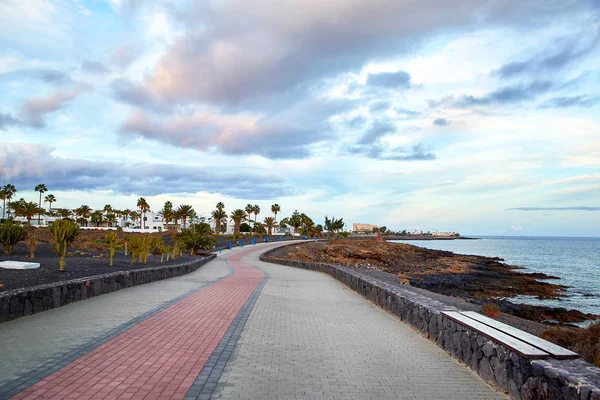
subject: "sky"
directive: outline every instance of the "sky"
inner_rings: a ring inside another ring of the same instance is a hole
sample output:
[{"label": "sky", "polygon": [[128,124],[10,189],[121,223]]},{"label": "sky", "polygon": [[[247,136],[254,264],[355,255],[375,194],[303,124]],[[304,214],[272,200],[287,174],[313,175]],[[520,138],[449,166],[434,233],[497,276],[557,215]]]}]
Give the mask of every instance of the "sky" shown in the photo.
[{"label": "sky", "polygon": [[18,197],[36,201],[35,184],[44,183],[58,200],[52,208],[98,207],[135,208],[137,198],[144,196],[154,211],[166,201],[192,205],[200,215],[208,215],[221,200],[229,211],[251,203],[261,206],[260,218],[269,215],[272,203],[280,204],[282,217],[297,209],[321,224],[324,216],[342,217],[349,227],[354,222],[384,225],[393,230],[416,229],[498,235],[600,236],[600,0],[209,0],[1,0],[0,13],[0,185],[15,184]]}]

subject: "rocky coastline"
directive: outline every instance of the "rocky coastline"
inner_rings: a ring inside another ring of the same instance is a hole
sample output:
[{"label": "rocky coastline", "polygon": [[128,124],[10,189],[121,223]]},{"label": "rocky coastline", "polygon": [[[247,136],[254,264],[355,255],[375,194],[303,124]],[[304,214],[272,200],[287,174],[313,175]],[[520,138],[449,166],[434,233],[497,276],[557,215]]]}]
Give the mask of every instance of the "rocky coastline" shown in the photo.
[{"label": "rocky coastline", "polygon": [[406,244],[369,240],[345,240],[326,242],[313,242],[286,248],[285,254],[278,255],[290,260],[330,263],[352,268],[381,271],[396,277],[400,283],[442,294],[448,296],[458,297],[474,304],[480,305],[491,302],[497,304],[502,312],[533,321],[540,322],[554,321],[560,323],[576,323],[600,318],[598,315],[581,313],[579,310],[527,305],[511,302],[510,298],[521,295],[533,296],[542,299],[558,299],[566,296],[567,287],[558,283],[559,278],[539,273],[525,273],[522,267],[505,264],[502,259],[479,256],[456,254],[448,251],[432,250]]}]

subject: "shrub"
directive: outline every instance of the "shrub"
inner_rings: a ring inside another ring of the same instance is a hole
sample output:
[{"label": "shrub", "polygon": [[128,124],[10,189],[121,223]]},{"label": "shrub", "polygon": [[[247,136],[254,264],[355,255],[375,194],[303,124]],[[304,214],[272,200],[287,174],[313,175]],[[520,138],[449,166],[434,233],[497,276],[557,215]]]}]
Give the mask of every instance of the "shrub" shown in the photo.
[{"label": "shrub", "polygon": [[560,346],[568,348],[578,353],[583,358],[589,362],[593,363],[600,368],[600,320],[591,325],[585,329],[574,327],[554,327],[547,329],[542,333],[541,337],[546,340],[550,341]]},{"label": "shrub", "polygon": [[111,230],[109,230],[106,234],[106,240],[108,241],[109,245],[109,266],[112,267],[113,265],[113,259],[117,245],[118,237],[116,233]]},{"label": "shrub", "polygon": [[62,220],[55,221],[50,228],[52,234],[56,243],[56,250],[60,258],[59,266],[60,264],[60,272],[65,272],[65,263],[66,249],[75,239],[79,233],[79,226],[71,220],[67,219],[60,219]]},{"label": "shrub", "polygon": [[17,243],[23,240],[27,237],[27,230],[20,225],[15,223],[11,220],[7,220],[0,225],[0,244],[2,244],[4,254],[10,254],[13,249]]},{"label": "shrub", "polygon": [[151,246],[153,250],[153,254],[160,254],[161,256],[161,264],[164,260],[164,255],[166,247],[165,244],[164,239],[160,236],[156,236],[158,237],[153,238],[151,245]]},{"label": "shrub", "polygon": [[131,236],[129,239],[129,246],[132,258],[132,264],[135,264],[136,260],[144,264],[147,262],[147,258],[151,251],[152,238],[148,234],[143,236]]},{"label": "shrub", "polygon": [[214,245],[215,240],[207,235],[213,234],[209,224],[205,223],[193,224],[190,228],[182,230],[177,236],[186,249],[190,250],[190,255],[195,255],[198,250],[207,249],[212,249]]},{"label": "shrub", "polygon": [[486,303],[482,305],[481,305],[480,309],[483,314],[490,318],[492,318],[496,319],[500,317],[501,313],[500,309],[498,305],[494,303]]}]

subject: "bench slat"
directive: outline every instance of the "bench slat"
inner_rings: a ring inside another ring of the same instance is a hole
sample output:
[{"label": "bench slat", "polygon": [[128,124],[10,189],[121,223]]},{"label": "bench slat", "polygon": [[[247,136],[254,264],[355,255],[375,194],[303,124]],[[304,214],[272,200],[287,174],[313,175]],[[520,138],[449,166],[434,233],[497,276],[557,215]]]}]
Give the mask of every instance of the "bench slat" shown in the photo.
[{"label": "bench slat", "polygon": [[475,320],[532,345],[550,354],[557,359],[568,359],[579,358],[578,354],[550,342],[501,322],[472,311],[459,312]]},{"label": "bench slat", "polygon": [[550,354],[516,338],[475,320],[458,312],[443,311],[442,314],[456,322],[468,327],[498,343],[503,345],[514,351],[525,358],[533,358],[542,359],[549,358]]}]

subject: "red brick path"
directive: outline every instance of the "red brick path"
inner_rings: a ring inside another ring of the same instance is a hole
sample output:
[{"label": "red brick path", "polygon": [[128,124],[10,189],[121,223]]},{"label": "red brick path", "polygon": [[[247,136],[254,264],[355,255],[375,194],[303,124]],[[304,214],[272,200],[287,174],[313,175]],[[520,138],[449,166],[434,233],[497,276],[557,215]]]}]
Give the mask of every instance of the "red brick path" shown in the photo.
[{"label": "red brick path", "polygon": [[233,320],[263,277],[263,272],[240,261],[241,257],[258,250],[254,248],[229,257],[228,263],[234,270],[233,274],[203,289],[144,321],[16,395],[11,399],[37,399],[41,398],[64,399],[183,399]]}]

